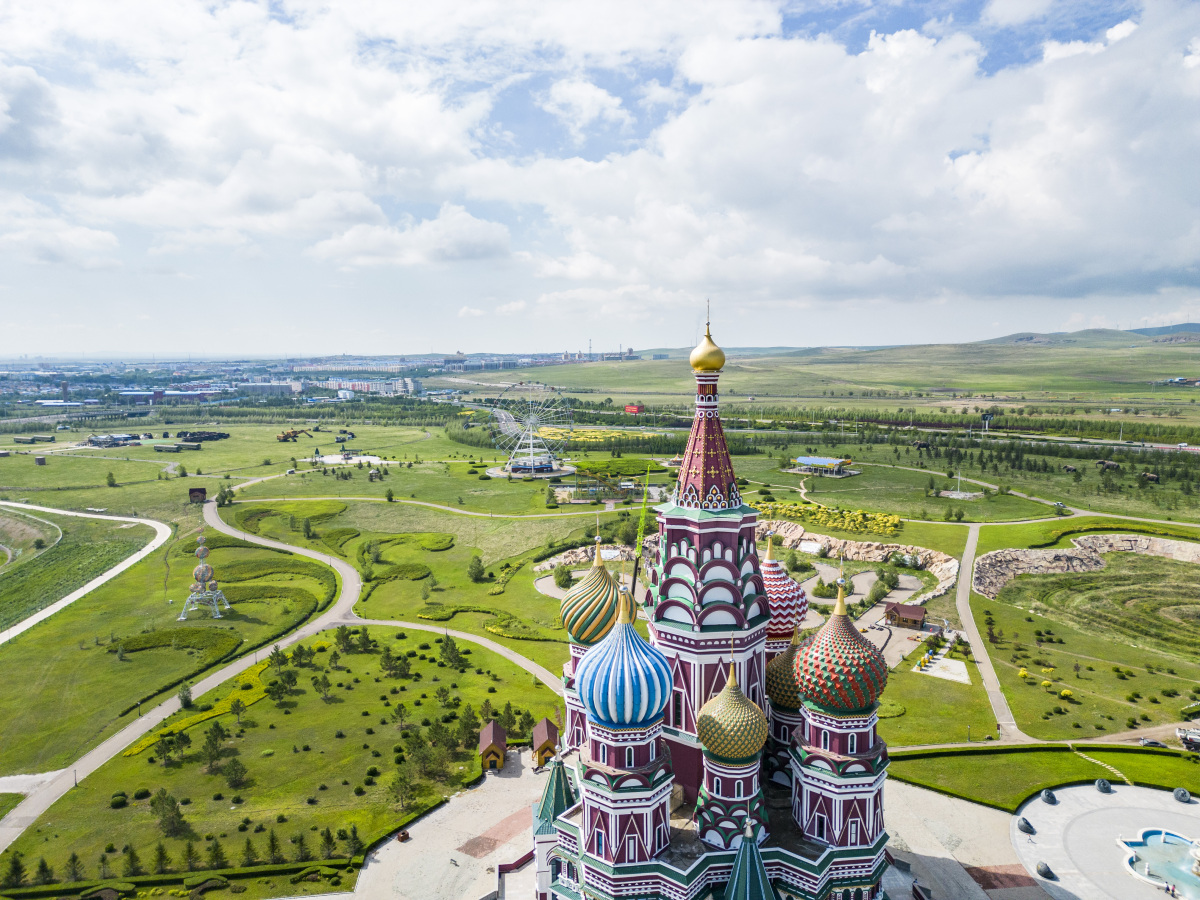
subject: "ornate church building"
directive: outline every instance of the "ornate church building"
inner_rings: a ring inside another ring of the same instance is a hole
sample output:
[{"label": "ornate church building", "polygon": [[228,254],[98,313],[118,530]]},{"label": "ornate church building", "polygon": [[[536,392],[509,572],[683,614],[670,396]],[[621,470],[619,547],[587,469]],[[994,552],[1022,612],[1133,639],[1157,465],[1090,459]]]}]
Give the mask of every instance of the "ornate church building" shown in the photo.
[{"label": "ornate church building", "polygon": [[[697,385],[695,418],[673,496],[656,510],[660,536],[657,554],[636,599],[623,592],[597,553],[591,571],[563,598],[562,619],[571,641],[571,658],[564,668],[567,719],[562,750],[577,751],[570,766],[559,756],[552,760],[545,792],[533,811],[537,900],[706,900],[873,900],[881,898],[887,836],[883,829],[883,787],[888,761],[886,746],[876,734],[877,701],[888,679],[883,656],[853,626],[841,595],[824,626],[802,643],[797,636],[808,606],[803,592],[768,550],[760,561],[756,539],[757,512],[741,499],[720,421],[717,384],[726,357],[707,333],[690,358]],[[648,622],[650,641],[643,639],[633,623],[639,611]]]}]

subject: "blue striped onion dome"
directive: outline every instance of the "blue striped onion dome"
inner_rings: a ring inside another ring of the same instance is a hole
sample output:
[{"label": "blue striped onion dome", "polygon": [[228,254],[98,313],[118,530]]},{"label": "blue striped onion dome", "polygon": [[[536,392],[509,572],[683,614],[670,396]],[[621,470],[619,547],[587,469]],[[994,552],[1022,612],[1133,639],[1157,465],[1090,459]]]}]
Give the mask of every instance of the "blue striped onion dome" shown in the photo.
[{"label": "blue striped onion dome", "polygon": [[560,611],[562,622],[571,642],[589,648],[609,633],[617,621],[621,600],[618,582],[605,567],[597,544],[593,565],[587,574],[567,592],[561,603]]},{"label": "blue striped onion dome", "polygon": [[697,736],[706,751],[725,760],[743,760],[754,756],[760,752],[768,736],[768,721],[761,709],[744,695],[737,682],[732,663],[726,685],[702,707],[697,718]]},{"label": "blue striped onion dome", "polygon": [[672,682],[670,666],[665,656],[639,635],[631,621],[632,602],[622,597],[618,621],[604,638],[585,654],[576,671],[576,688],[589,720],[607,728],[626,729],[645,727],[661,717],[669,698]]}]

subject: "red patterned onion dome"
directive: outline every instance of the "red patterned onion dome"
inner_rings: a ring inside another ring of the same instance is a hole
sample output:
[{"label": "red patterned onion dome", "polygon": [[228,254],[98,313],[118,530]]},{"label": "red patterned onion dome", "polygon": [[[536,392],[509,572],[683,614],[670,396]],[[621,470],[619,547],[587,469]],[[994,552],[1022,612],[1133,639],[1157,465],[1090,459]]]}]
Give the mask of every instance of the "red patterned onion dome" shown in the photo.
[{"label": "red patterned onion dome", "polygon": [[789,577],[783,565],[773,558],[772,548],[773,535],[768,535],[768,545],[766,554],[760,565],[761,572],[768,601],[770,614],[766,635],[768,641],[787,640],[807,614],[808,604],[805,592],[796,581]]},{"label": "red patterned onion dome", "polygon": [[619,610],[622,602],[618,582],[605,567],[600,552],[598,537],[592,569],[563,597],[560,609],[561,619],[571,642],[586,647],[594,645],[606,636],[617,622]]},{"label": "red patterned onion dome", "polygon": [[745,696],[737,682],[734,669],[731,663],[729,676],[725,687],[702,707],[697,719],[697,735],[706,752],[720,758],[732,761],[750,758],[760,752],[768,736],[768,724],[766,716],[756,704]]},{"label": "red patterned onion dome", "polygon": [[834,713],[857,713],[872,707],[886,686],[888,671],[882,652],[861,635],[847,614],[844,596],[844,580],[839,578],[839,594],[833,613],[807,646],[795,656],[794,670],[801,697],[807,702]]},{"label": "red patterned onion dome", "polygon": [[793,630],[791,641],[787,650],[771,659],[766,665],[766,692],[774,707],[783,709],[796,710],[801,709],[802,699],[795,672],[795,658],[811,643],[812,637],[801,643],[798,627]]}]

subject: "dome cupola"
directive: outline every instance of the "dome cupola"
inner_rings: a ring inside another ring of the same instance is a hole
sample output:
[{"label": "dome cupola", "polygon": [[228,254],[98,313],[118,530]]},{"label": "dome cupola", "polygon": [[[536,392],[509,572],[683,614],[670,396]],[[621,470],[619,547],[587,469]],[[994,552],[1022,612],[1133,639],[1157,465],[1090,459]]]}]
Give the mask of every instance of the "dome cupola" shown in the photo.
[{"label": "dome cupola", "polygon": [[633,600],[622,592],[618,603],[619,611],[617,621],[605,637],[590,649],[579,664],[575,674],[576,689],[589,721],[611,729],[634,729],[649,726],[661,717],[669,698],[672,682],[670,665],[663,653],[639,635],[632,622]]},{"label": "dome cupola", "polygon": [[833,612],[818,632],[794,659],[795,680],[803,700],[833,714],[860,713],[870,709],[876,702],[886,686],[888,669],[882,653],[861,634],[847,614],[844,593],[844,578],[838,578],[839,592]]},{"label": "dome cupola", "polygon": [[582,579],[568,590],[561,603],[560,616],[571,642],[588,648],[601,640],[616,625],[621,599],[618,582],[605,566],[600,552],[598,535],[592,567]]},{"label": "dome cupola", "polygon": [[799,710],[802,704],[802,699],[794,668],[796,656],[802,651],[805,645],[801,643],[798,626],[793,631],[791,641],[787,650],[767,662],[765,679],[767,695],[776,709]]},{"label": "dome cupola", "polygon": [[695,372],[719,372],[723,367],[726,358],[724,353],[719,346],[715,344],[711,336],[709,325],[706,322],[706,332],[704,338],[692,351],[689,358],[689,363]]},{"label": "dome cupola", "polygon": [[733,761],[748,759],[760,752],[768,736],[768,721],[761,709],[744,695],[737,682],[732,662],[726,686],[702,707],[697,719],[697,735],[706,752],[722,759]]},{"label": "dome cupola", "polygon": [[767,641],[787,641],[794,630],[806,616],[808,608],[807,597],[800,585],[788,575],[783,565],[773,558],[773,531],[768,536],[768,545],[766,554],[760,565],[765,592],[768,599],[770,618],[767,628]]}]

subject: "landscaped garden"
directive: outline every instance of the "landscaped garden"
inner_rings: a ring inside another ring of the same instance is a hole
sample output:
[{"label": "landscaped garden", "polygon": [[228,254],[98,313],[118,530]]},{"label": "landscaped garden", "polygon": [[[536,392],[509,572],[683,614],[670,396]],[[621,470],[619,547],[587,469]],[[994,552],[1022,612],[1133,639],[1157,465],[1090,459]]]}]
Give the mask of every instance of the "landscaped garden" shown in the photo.
[{"label": "landscaped garden", "polygon": [[971,681],[969,685],[913,671],[918,660],[928,648],[920,643],[898,666],[889,672],[887,685],[880,702],[878,733],[892,747],[901,747],[983,740],[995,734],[995,719],[974,659],[960,651],[948,657],[964,662]]},{"label": "landscaped garden", "polygon": [[[161,728],[104,765],[24,833],[0,861],[0,874],[7,869],[14,851],[22,853],[32,881],[38,860],[44,858],[59,881],[123,878],[163,871],[180,874],[270,863],[294,863],[288,877],[312,861],[343,860],[362,855],[363,848],[481,775],[476,746],[480,722],[490,715],[509,728],[510,742],[526,738],[537,718],[556,715],[557,695],[522,669],[483,648],[463,646],[438,635],[371,626],[325,633],[271,657],[172,716]],[[297,892],[286,877],[274,876],[270,888],[276,895]]]}]

